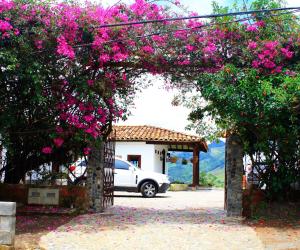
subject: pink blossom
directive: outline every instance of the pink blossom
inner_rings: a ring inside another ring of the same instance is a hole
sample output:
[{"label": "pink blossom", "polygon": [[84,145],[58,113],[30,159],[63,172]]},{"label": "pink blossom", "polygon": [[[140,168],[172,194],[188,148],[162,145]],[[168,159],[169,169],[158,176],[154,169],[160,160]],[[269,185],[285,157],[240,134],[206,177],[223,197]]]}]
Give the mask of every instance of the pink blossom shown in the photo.
[{"label": "pink blossom", "polygon": [[291,59],[293,56],[294,52],[290,51],[289,50],[285,48],[281,48],[281,51],[284,56],[288,59]]},{"label": "pink blossom", "polygon": [[63,37],[62,35],[57,38],[58,47],[57,48],[57,53],[64,56],[68,57],[70,59],[74,59],[75,57],[75,53],[73,49],[67,42],[64,36]]},{"label": "pink blossom", "polygon": [[104,110],[102,108],[98,108],[97,111],[97,112],[99,115],[103,115],[104,114]]},{"label": "pink blossom", "polygon": [[127,54],[120,53],[116,53],[113,57],[114,61],[117,61],[118,62],[126,60],[128,56]]},{"label": "pink blossom", "polygon": [[20,33],[19,29],[14,29],[14,33],[17,37]]},{"label": "pink blossom", "polygon": [[87,122],[91,122],[95,117],[92,115],[86,115],[82,118]]},{"label": "pink blossom", "polygon": [[279,43],[276,41],[268,41],[270,42],[266,42],[264,46],[266,46],[264,47],[270,50],[275,50]]},{"label": "pink blossom", "polygon": [[297,75],[298,74],[294,71],[286,70],[285,74],[289,76],[292,76],[293,77]]},{"label": "pink blossom", "polygon": [[257,43],[253,41],[250,41],[248,45],[248,49],[252,50],[257,48]]},{"label": "pink blossom", "polygon": [[254,60],[252,63],[252,67],[257,68],[259,68],[260,64],[257,60]]},{"label": "pink blossom", "polygon": [[41,40],[36,40],[35,43],[36,48],[38,49],[42,49],[43,47],[43,41]]},{"label": "pink blossom", "polygon": [[207,54],[213,54],[217,49],[215,45],[216,44],[210,43],[209,44],[209,45],[203,48],[203,52]]},{"label": "pink blossom", "polygon": [[6,21],[0,20],[0,32],[1,32],[3,33],[13,29],[12,25],[10,23]]},{"label": "pink blossom", "polygon": [[182,61],[180,61],[179,60],[178,65],[189,65],[190,64],[190,60],[186,59]]},{"label": "pink blossom", "polygon": [[178,0],[177,0],[173,3],[177,6],[180,5],[180,1]]},{"label": "pink blossom", "polygon": [[265,22],[261,20],[257,22],[256,23],[257,27],[264,27],[265,26]]},{"label": "pink blossom", "polygon": [[91,148],[87,147],[83,149],[84,156],[85,155],[89,155],[91,151]]},{"label": "pink blossom", "polygon": [[113,53],[114,52],[118,52],[120,49],[120,47],[116,45],[115,44],[112,48]]},{"label": "pink blossom", "polygon": [[275,69],[276,74],[277,73],[281,73],[282,71],[282,66],[277,66]]},{"label": "pink blossom", "polygon": [[144,46],[143,45],[142,50],[146,53],[152,54],[154,51],[154,49],[150,46],[146,45],[148,46]]},{"label": "pink blossom", "polygon": [[195,46],[188,44],[186,47],[187,51],[190,52],[194,51],[195,50]]},{"label": "pink blossom", "polygon": [[58,133],[63,133],[64,131],[62,127],[58,126],[57,125],[56,130]]},{"label": "pink blossom", "polygon": [[258,30],[258,28],[256,24],[252,24],[254,25],[249,25],[246,30],[250,32],[257,32]]},{"label": "pink blossom", "polygon": [[99,61],[103,63],[105,63],[109,61],[110,60],[110,56],[107,54],[103,54],[99,56]]},{"label": "pink blossom", "polygon": [[88,87],[89,86],[93,86],[94,84],[94,80],[87,80]]},{"label": "pink blossom", "polygon": [[60,147],[61,147],[64,142],[64,139],[57,137],[59,138],[55,138],[53,139],[55,146],[59,148]]},{"label": "pink blossom", "polygon": [[265,68],[270,69],[274,69],[276,66],[276,64],[268,59],[266,59],[263,64]]},{"label": "pink blossom", "polygon": [[160,43],[164,43],[166,39],[165,38],[165,37],[157,35],[153,35],[152,38],[153,41]]},{"label": "pink blossom", "polygon": [[3,13],[1,12],[6,11],[12,9],[14,6],[15,5],[13,1],[7,0],[0,0],[0,13]]},{"label": "pink blossom", "polygon": [[49,147],[46,147],[42,148],[42,153],[47,154],[51,154],[52,152],[52,148],[48,146]]}]

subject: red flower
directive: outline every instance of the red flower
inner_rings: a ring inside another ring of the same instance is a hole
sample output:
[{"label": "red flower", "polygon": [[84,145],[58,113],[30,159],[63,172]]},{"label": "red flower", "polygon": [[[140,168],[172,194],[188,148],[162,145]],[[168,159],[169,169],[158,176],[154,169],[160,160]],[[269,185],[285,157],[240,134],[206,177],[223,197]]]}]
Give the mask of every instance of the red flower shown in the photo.
[{"label": "red flower", "polygon": [[72,173],[76,168],[76,166],[73,165],[69,167],[69,169]]},{"label": "red flower", "polygon": [[59,148],[60,146],[61,148],[61,146],[64,142],[65,141],[61,138],[57,138],[53,139],[55,146]]},{"label": "red flower", "polygon": [[52,148],[50,147],[44,147],[43,149],[42,147],[42,152],[45,154],[51,154],[52,152]]}]

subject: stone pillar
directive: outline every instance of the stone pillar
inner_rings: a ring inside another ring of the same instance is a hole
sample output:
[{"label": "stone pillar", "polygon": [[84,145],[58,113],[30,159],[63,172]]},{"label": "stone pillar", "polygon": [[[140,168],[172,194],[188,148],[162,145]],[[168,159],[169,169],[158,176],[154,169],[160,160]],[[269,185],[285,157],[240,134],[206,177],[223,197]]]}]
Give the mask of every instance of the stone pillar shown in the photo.
[{"label": "stone pillar", "polygon": [[226,179],[226,185],[227,189],[226,198],[227,216],[242,216],[242,198],[243,192],[242,188],[243,166],[243,144],[239,136],[234,134],[227,139],[226,144],[226,155],[225,159]]},{"label": "stone pillar", "polygon": [[15,217],[16,211],[16,203],[14,202],[0,202],[0,250],[1,248],[2,250],[1,245],[3,245],[7,247],[7,249],[11,249],[9,247],[13,248],[14,245],[15,231],[16,215]]},{"label": "stone pillar", "polygon": [[96,212],[103,212],[104,208],[103,204],[104,186],[104,143],[101,143],[99,147],[92,147],[91,153],[89,157],[88,163],[87,176],[87,186],[89,198],[89,204],[90,208],[94,210]]}]

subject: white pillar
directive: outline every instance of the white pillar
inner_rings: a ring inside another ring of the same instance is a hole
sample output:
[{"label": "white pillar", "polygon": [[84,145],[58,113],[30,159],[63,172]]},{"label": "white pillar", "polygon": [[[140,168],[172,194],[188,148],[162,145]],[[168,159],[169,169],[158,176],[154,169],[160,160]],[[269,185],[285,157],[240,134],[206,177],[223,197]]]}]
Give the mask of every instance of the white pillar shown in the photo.
[{"label": "white pillar", "polygon": [[0,202],[0,246],[2,245],[13,246],[14,244],[15,234],[16,214],[16,203],[14,202]]}]

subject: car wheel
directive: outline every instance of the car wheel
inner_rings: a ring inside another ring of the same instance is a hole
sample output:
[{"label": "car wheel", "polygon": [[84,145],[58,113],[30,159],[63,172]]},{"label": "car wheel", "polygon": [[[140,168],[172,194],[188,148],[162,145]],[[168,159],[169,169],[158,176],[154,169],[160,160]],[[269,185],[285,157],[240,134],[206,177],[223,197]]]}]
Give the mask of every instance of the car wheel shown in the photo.
[{"label": "car wheel", "polygon": [[156,185],[152,182],[148,181],[144,183],[143,183],[141,187],[141,192],[143,196],[143,197],[150,198],[155,197],[155,196],[157,192],[157,190]]}]

